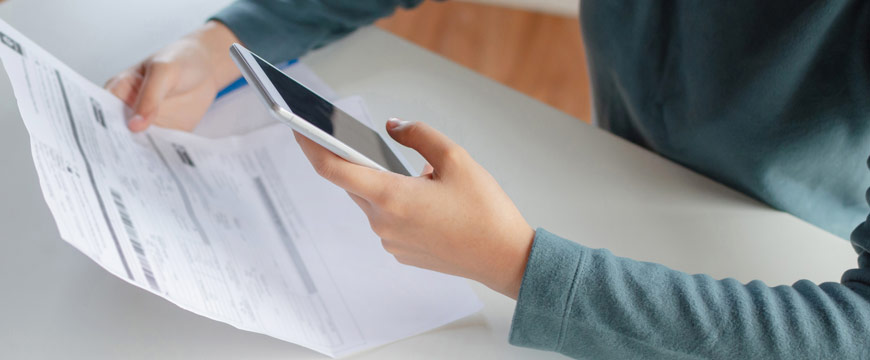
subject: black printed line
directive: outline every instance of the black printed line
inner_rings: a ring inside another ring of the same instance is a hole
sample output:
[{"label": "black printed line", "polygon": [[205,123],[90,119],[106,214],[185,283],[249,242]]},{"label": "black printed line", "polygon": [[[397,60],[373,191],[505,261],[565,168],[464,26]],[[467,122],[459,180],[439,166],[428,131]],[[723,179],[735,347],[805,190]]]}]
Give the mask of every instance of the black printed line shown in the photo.
[{"label": "black printed line", "polygon": [[97,186],[90,163],[84,151],[78,134],[77,129],[72,113],[68,98],[59,71],[55,70],[55,72],[61,92],[70,124],[72,133],[81,157],[82,157],[93,190],[98,202],[99,206],[112,238],[118,254],[128,277],[131,281],[135,281],[126,259],[121,248],[118,238],[108,216],[107,210]]},{"label": "black printed line", "polygon": [[210,243],[203,228],[200,223],[194,211],[190,200],[185,188],[180,180],[168,163],[164,155],[154,141],[150,134],[145,134],[149,142],[170,174],[177,187],[187,212],[202,240],[205,244],[209,245]]},{"label": "black printed line", "polygon": [[313,294],[317,292],[315,285],[295,244],[293,239],[289,234],[283,222],[275,204],[269,195],[264,183],[260,177],[255,177],[253,180],[260,196],[268,212],[270,217],[278,232],[284,245],[288,252],[309,294]]}]

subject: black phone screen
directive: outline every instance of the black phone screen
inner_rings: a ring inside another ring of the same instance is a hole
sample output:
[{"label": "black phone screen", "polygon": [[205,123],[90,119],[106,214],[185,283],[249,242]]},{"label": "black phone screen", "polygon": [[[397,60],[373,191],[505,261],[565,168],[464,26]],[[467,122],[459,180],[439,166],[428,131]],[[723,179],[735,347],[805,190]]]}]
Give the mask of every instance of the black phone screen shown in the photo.
[{"label": "black phone screen", "polygon": [[329,102],[297,82],[267,62],[254,55],[259,65],[288,106],[290,111],[315,126],[392,172],[411,176],[401,162],[379,134],[353,117],[339,109]]}]

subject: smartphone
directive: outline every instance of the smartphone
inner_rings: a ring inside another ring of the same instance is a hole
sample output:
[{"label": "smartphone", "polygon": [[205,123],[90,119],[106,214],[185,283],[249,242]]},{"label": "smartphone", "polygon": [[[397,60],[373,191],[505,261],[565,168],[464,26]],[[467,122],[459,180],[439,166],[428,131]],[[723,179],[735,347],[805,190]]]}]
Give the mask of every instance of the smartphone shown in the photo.
[{"label": "smartphone", "polygon": [[255,89],[276,118],[300,134],[308,138],[350,162],[376,169],[410,176],[409,170],[382,136],[376,131],[332,104],[293,79],[277,68],[249,50],[238,44],[233,44],[230,49],[231,56],[245,78]]}]

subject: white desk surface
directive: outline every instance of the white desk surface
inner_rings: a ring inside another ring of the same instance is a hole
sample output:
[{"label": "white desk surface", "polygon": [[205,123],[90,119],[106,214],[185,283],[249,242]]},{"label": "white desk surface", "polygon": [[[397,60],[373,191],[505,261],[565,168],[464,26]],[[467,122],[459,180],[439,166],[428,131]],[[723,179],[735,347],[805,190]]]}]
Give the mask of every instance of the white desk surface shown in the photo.
[{"label": "white desk surface", "polygon": [[[342,95],[361,94],[380,125],[390,116],[429,122],[462,145],[495,176],[530,222],[588,246],[610,248],[616,255],[657,262],[691,273],[704,272],[718,278],[733,277],[745,282],[757,278],[772,284],[788,284],[803,278],[819,281],[837,281],[844,270],[855,265],[855,257],[848,243],[786,214],[777,212],[688,170],[379,30],[367,28],[303,60]],[[324,358],[304,348],[196,316],[113,277],[60,239],[40,191],[31,158],[28,139],[4,71],[0,76],[0,158],[3,168],[0,189],[0,359],[86,358],[245,359]],[[12,0],[0,5],[0,17],[97,84],[196,26],[229,1]],[[472,285],[486,305],[482,312],[437,330],[358,354],[354,358],[543,358],[560,356],[509,346],[507,340],[514,302],[478,284]]]}]

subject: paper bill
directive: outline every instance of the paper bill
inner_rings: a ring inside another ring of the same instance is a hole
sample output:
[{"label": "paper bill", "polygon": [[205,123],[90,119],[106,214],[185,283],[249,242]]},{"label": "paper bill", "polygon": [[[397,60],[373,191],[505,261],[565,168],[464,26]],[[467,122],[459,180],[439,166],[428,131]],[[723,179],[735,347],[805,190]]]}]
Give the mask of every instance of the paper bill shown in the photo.
[{"label": "paper bill", "polygon": [[[144,133],[131,134],[124,124],[129,111],[122,102],[70,69],[0,20],[0,59],[9,75],[24,122],[31,137],[32,156],[44,196],[63,239],[119,278],[164,298],[189,311],[248,330],[273,336],[335,357],[417,334],[476,312],[482,306],[465,280],[399,264],[381,248],[379,238],[369,229],[365,216],[341,190],[317,176],[295,143],[290,129],[273,123],[248,88],[221,99],[208,114],[203,131],[214,138],[153,127]],[[345,102],[346,109],[362,117],[359,99]],[[316,81],[314,74],[300,66],[294,70]]]}]

